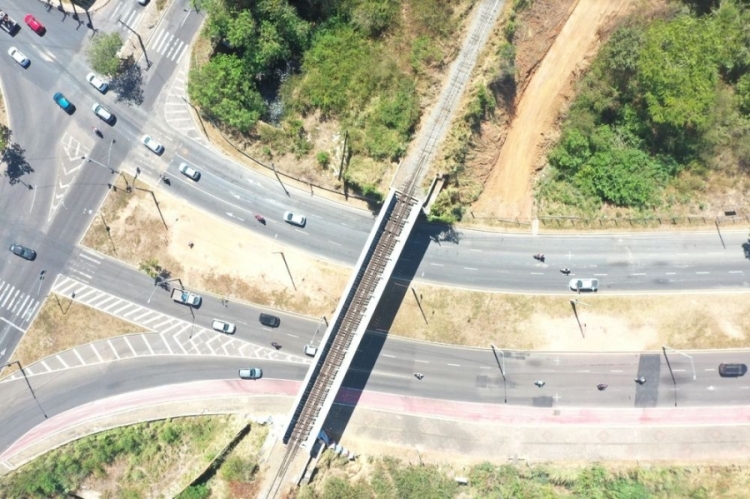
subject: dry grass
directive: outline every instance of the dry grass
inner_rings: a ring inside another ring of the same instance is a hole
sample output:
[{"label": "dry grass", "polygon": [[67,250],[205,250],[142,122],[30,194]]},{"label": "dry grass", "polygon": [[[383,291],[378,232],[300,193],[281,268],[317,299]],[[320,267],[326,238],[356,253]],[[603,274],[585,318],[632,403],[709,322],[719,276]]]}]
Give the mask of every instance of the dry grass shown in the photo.
[{"label": "dry grass", "polygon": [[[135,456],[120,459],[106,470],[108,475],[101,477],[90,477],[81,488],[102,493],[106,497],[121,497],[124,491],[137,492],[137,497],[173,497],[183,489],[204,470],[212,458],[219,453],[247,422],[242,416],[229,415],[206,418],[185,418],[173,420],[171,424],[178,428],[183,428],[187,424],[203,421],[206,426],[204,432],[192,434],[183,430],[178,430],[184,437],[180,445],[160,445],[158,454],[134,462]],[[234,452],[246,457],[256,459],[260,447],[268,432],[266,427],[253,425],[251,431],[236,448]],[[212,485],[219,478],[211,480]]]},{"label": "dry grass", "polygon": [[126,334],[135,333],[143,330],[141,327],[99,311],[65,297],[52,294],[45,302],[33,323],[24,336],[13,356],[13,361],[20,361],[22,366],[27,366],[52,354],[72,348],[78,345]]},{"label": "dry grass", "polygon": [[576,308],[580,326],[570,302],[575,296],[535,296],[496,294],[451,289],[415,283],[427,321],[423,318],[413,294],[407,293],[391,329],[392,334],[423,340],[461,345],[486,347],[490,342],[506,348],[563,351],[635,351],[659,349],[664,343],[674,348],[698,349],[721,348],[737,348],[746,345],[750,328],[750,303],[745,295],[727,294],[660,296],[628,296],[584,295]]},{"label": "dry grass", "polygon": [[[277,242],[274,233],[293,229],[282,223],[270,223],[266,228],[268,236],[258,236],[203,212],[161,190],[153,190],[139,181],[131,194],[124,189],[127,178],[118,179],[117,189],[111,192],[84,238],[82,244],[136,266],[141,262],[155,258],[174,277],[179,277],[184,285],[231,299],[237,299],[314,316],[327,315],[333,311],[350,274],[350,270],[317,260]],[[283,252],[294,280],[293,286],[281,255],[277,252]],[[191,241],[195,244],[192,249],[187,246]]]}]

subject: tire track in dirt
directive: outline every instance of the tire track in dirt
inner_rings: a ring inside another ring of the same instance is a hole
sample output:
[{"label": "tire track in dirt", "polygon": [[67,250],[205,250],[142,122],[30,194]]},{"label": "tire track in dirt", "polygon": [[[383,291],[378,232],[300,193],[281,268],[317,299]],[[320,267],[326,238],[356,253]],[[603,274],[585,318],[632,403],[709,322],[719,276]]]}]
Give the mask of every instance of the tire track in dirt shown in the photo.
[{"label": "tire track in dirt", "polygon": [[613,20],[626,14],[632,4],[632,0],[580,0],[518,100],[515,116],[496,162],[479,199],[471,210],[488,217],[528,219],[532,218],[533,200],[533,172],[539,162],[544,136],[554,126],[561,107],[567,98],[572,80],[598,47],[600,30]]}]

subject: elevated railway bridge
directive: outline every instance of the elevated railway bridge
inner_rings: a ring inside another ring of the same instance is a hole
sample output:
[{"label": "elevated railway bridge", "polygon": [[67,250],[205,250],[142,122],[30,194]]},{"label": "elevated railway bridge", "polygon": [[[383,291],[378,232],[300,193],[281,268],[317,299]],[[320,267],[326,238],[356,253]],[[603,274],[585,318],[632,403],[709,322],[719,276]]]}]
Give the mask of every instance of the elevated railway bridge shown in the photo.
[{"label": "elevated railway bridge", "polygon": [[[477,6],[461,50],[449,70],[447,82],[415,140],[414,145],[397,172],[392,185],[399,186],[390,190],[322,340],[317,355],[304,380],[292,407],[282,438],[283,445],[276,444],[268,461],[270,468],[263,490],[265,497],[276,497],[286,483],[299,484],[305,477],[306,471],[318,448],[323,425],[410,234],[428,197],[422,188],[428,168],[448,130],[460,98],[463,94],[479,53],[486,41],[502,6],[501,0],[482,0]],[[435,190],[437,178],[429,192]]]}]

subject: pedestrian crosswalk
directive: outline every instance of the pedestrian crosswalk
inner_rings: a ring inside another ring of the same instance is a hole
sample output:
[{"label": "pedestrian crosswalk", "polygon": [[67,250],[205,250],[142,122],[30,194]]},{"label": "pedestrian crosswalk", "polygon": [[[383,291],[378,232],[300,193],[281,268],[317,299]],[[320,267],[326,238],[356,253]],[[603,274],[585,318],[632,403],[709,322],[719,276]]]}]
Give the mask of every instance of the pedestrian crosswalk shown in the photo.
[{"label": "pedestrian crosswalk", "polygon": [[159,29],[152,38],[147,49],[151,53],[155,52],[178,64],[187,50],[188,44],[176,37],[176,35],[164,29]]},{"label": "pedestrian crosswalk", "polygon": [[131,1],[132,2],[119,1],[114,5],[114,9],[109,12],[109,19],[113,22],[118,22],[118,27],[124,31],[129,33],[129,29],[136,31],[144,17],[145,10],[141,7],[137,5],[137,2]]},{"label": "pedestrian crosswalk", "polygon": [[39,301],[34,297],[33,292],[26,292],[8,282],[0,280],[0,315],[5,316],[5,319],[14,324],[21,326],[29,321],[33,317],[39,305]]}]

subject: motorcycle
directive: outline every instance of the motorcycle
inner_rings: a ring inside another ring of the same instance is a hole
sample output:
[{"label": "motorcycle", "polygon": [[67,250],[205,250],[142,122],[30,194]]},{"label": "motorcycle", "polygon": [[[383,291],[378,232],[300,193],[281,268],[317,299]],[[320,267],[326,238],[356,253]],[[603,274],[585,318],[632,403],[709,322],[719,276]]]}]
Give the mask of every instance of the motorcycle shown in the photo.
[{"label": "motorcycle", "polygon": [[543,262],[545,261],[545,255],[541,253],[540,253],[533,255],[533,258],[538,261]]},{"label": "motorcycle", "polygon": [[103,137],[103,135],[101,131],[97,128],[96,127],[92,127],[92,131],[99,137]]},{"label": "motorcycle", "polygon": [[564,275],[568,276],[571,272],[569,268],[564,268],[559,271]]},{"label": "motorcycle", "polygon": [[597,385],[597,389],[600,391],[607,390],[605,389],[609,386],[606,384],[602,383]]},{"label": "motorcycle", "polygon": [[646,382],[646,378],[642,376],[641,377],[635,378],[635,380],[634,381],[640,385],[642,385]]},{"label": "motorcycle", "polygon": [[271,345],[277,350],[279,350],[281,347],[281,345],[276,342],[272,342]]},{"label": "motorcycle", "polygon": [[266,225],[266,221],[265,218],[260,215],[255,215],[255,219],[261,223],[261,224]]}]

